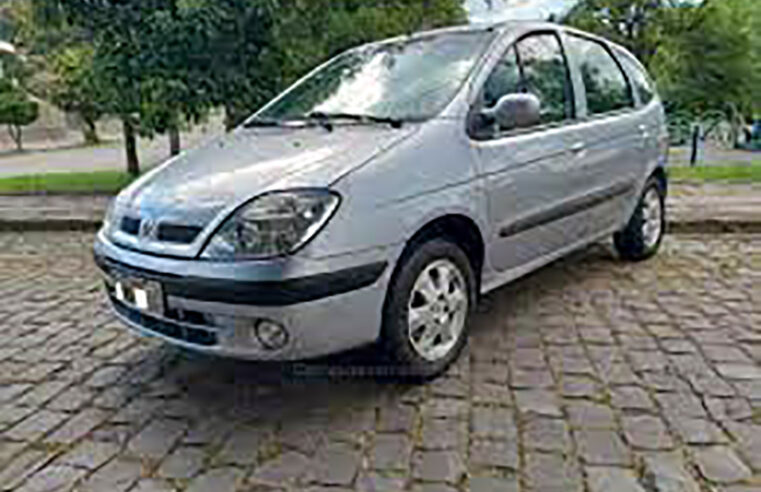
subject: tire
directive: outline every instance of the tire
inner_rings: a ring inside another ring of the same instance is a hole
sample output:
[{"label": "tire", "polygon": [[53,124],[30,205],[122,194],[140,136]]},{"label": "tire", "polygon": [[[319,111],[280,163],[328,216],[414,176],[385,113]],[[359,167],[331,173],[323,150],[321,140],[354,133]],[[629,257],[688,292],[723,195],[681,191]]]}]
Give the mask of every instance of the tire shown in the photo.
[{"label": "tire", "polygon": [[656,254],[662,241],[665,230],[666,221],[665,210],[665,193],[662,186],[654,176],[647,181],[639,201],[629,221],[624,229],[614,234],[614,245],[621,258],[628,261],[641,261],[649,258]]},{"label": "tire", "polygon": [[[402,257],[389,285],[383,314],[382,341],[386,354],[397,367],[394,373],[401,379],[417,381],[429,380],[445,371],[459,355],[467,341],[468,321],[476,300],[475,290],[476,282],[470,261],[461,248],[448,240],[436,238],[426,241]],[[416,320],[414,328],[409,328],[412,319]],[[449,282],[440,282],[444,277],[449,277]],[[429,336],[438,331],[437,335]]]}]

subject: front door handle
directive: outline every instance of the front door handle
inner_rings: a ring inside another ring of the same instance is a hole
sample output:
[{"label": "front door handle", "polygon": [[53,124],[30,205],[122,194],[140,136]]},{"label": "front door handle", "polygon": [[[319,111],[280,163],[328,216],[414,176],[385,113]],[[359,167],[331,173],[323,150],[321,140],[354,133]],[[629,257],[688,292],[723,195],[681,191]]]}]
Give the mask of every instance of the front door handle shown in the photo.
[{"label": "front door handle", "polygon": [[572,152],[577,154],[585,150],[586,146],[587,145],[583,142],[576,142],[570,148]]}]

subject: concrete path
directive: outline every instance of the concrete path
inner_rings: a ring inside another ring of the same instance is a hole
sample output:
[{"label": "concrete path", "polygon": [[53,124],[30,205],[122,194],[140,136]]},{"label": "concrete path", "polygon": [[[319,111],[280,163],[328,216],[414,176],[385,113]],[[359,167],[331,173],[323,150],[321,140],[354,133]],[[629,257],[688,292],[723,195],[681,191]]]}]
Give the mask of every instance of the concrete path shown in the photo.
[{"label": "concrete path", "polygon": [[[75,147],[66,149],[36,150],[20,153],[8,153],[0,154],[0,177],[27,174],[58,172],[87,172],[97,170],[113,170],[122,171],[127,169],[122,141],[113,140],[99,146],[91,147]],[[164,136],[158,136],[154,139],[139,139],[138,152],[143,171],[166,160],[169,155],[168,139]],[[182,133],[183,148],[192,147],[210,139],[221,133],[221,127],[211,124],[209,125],[196,127],[192,133]]]}]

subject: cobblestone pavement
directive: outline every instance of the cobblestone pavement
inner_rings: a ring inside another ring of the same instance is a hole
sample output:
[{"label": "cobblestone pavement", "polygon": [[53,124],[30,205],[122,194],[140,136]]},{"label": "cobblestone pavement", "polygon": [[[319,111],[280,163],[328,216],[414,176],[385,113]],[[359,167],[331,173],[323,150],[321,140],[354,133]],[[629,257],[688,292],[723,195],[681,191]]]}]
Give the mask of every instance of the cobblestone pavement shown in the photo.
[{"label": "cobblestone pavement", "polygon": [[30,233],[22,235],[0,234],[0,320],[0,489],[24,491],[230,491],[310,490],[315,491],[587,491],[697,491],[746,492],[761,489],[761,236],[668,236],[662,254],[649,262],[628,265],[615,260],[605,246],[595,246],[487,296],[475,319],[469,349],[448,375],[424,386],[406,386],[365,377],[341,377],[334,373],[374,362],[368,350],[305,365],[267,366],[186,355],[156,341],[138,339],[114,321],[106,308],[89,252],[90,234]]}]

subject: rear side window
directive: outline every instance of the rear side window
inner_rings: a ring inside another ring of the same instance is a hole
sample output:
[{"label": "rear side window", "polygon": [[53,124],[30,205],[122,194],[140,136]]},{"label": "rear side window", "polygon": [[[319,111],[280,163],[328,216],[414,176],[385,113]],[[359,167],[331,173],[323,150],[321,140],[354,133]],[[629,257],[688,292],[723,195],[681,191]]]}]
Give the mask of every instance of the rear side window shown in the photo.
[{"label": "rear side window", "polygon": [[577,60],[585,88],[589,115],[597,115],[611,112],[634,106],[634,102],[629,84],[619,65],[605,46],[598,42],[570,34],[567,39],[570,49]]},{"label": "rear side window", "polygon": [[647,105],[653,99],[655,92],[653,84],[650,78],[644,70],[630,55],[624,54],[619,54],[618,58],[624,68],[629,75],[632,83],[642,105]]},{"label": "rear side window", "polygon": [[[506,52],[497,64],[483,86],[481,103],[483,108],[493,108],[502,96],[513,93],[530,93],[538,97],[541,103],[541,112],[540,125],[560,122],[573,117],[573,92],[570,84],[566,62],[558,37],[552,33],[538,33],[522,38]],[[499,131],[508,131],[512,128],[500,128]]]}]

